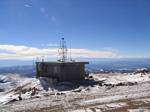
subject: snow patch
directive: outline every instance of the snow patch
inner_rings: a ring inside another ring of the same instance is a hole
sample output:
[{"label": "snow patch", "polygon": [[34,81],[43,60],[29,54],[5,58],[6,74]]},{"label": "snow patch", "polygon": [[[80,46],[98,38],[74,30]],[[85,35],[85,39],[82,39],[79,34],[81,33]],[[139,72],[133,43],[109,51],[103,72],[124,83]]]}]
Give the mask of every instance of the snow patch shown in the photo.
[{"label": "snow patch", "polygon": [[70,112],[101,112],[101,110],[100,109],[92,108],[89,108],[85,109],[80,109],[72,111]]},{"label": "snow patch", "polygon": [[109,77],[105,82],[105,84],[114,84],[114,85],[119,83],[130,82],[135,82],[142,83],[140,82],[150,81],[150,76],[149,78],[150,75],[150,74],[149,74],[142,76],[142,75],[140,72],[139,74],[135,74],[129,75],[129,74],[121,76],[121,75]]},{"label": "snow patch", "polygon": [[34,97],[37,96],[42,96],[44,92],[46,92],[45,88],[48,87],[49,87],[47,83],[44,79],[40,78],[40,79],[31,78],[23,77],[17,74],[11,74],[6,76],[0,75],[0,80],[4,82],[0,83],[1,87],[2,88],[6,91],[0,92],[0,104],[6,104],[10,102],[15,101],[21,100],[28,99],[34,96]]},{"label": "snow patch", "polygon": [[130,109],[127,111],[132,112],[150,112],[150,110],[148,109],[141,108],[139,109]]}]

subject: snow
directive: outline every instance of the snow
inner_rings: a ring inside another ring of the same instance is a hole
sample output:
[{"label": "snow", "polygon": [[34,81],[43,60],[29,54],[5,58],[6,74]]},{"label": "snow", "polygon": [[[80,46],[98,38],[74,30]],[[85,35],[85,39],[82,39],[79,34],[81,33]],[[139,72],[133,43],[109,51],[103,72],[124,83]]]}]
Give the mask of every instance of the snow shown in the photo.
[{"label": "snow", "polygon": [[132,112],[150,112],[150,110],[142,108],[138,109],[130,109],[127,111]]},{"label": "snow", "polygon": [[111,104],[107,104],[105,105],[109,108],[118,108],[127,106],[127,104],[125,103],[109,103]]},{"label": "snow", "polygon": [[40,96],[40,94],[42,94],[45,90],[46,92],[45,88],[48,87],[48,84],[45,83],[48,83],[41,78],[39,79],[24,77],[23,77],[18,74],[8,74],[10,75],[5,75],[7,76],[0,75],[0,81],[2,82],[1,84],[1,88],[4,88],[5,91],[0,93],[0,104],[6,104],[11,101],[14,100],[19,100],[19,96],[21,93],[22,100],[31,98],[34,91],[36,92],[36,91],[40,93],[36,94],[35,92],[35,95]]},{"label": "snow", "polygon": [[70,112],[101,112],[101,110],[99,109],[89,108],[87,109],[80,109],[72,111]]},{"label": "snow", "polygon": [[149,78],[150,75],[149,74],[142,76],[142,74],[140,73],[136,74],[129,74],[121,76],[122,75],[117,76],[113,76],[109,78],[105,81],[105,84],[116,84],[126,82],[135,82],[142,83],[140,82],[150,81],[150,76]]},{"label": "snow", "polygon": [[[9,102],[17,101],[21,100],[19,98],[20,95],[23,101],[30,100],[33,98],[39,97],[42,99],[44,98],[46,94],[53,94],[54,98],[56,96],[57,99],[55,99],[56,105],[58,100],[67,100],[68,97],[75,98],[82,97],[82,98],[79,102],[78,100],[78,105],[84,107],[88,105],[95,104],[105,104],[104,107],[111,108],[118,108],[126,106],[126,103],[115,103],[115,101],[127,99],[131,99],[140,97],[144,97],[149,96],[150,92],[149,87],[150,84],[144,82],[150,81],[150,74],[143,75],[140,73],[136,73],[138,74],[117,74],[113,75],[111,74],[107,74],[107,76],[103,75],[95,75],[94,73],[93,78],[94,80],[102,82],[103,84],[102,86],[97,85],[91,86],[90,85],[85,87],[84,86],[74,87],[73,83],[69,82],[64,82],[58,83],[55,85],[53,85],[49,83],[50,81],[44,78],[38,78],[40,79],[25,77],[20,76],[22,75],[16,74],[0,75],[0,88],[4,89],[0,93],[0,105],[9,104]],[[115,86],[112,88],[108,89],[104,84],[108,84],[116,85],[120,83],[127,83],[130,82],[136,82],[139,84],[130,86],[126,85],[127,86]],[[71,112],[89,112],[93,110],[89,108],[85,109],[81,109],[73,111]],[[50,101],[48,99],[46,103],[47,98],[43,100],[43,105],[42,104],[41,102],[41,108],[44,105],[49,105]],[[61,97],[62,93],[61,95],[62,92],[63,93],[65,97],[62,96],[62,99],[59,99],[59,97],[58,96],[60,95]],[[96,110],[96,112],[100,112],[100,108],[99,110]],[[136,110],[130,110],[131,112],[133,111],[134,112]],[[51,95],[50,100],[52,100],[52,96]],[[150,100],[146,99],[144,101],[148,101]],[[39,105],[38,103],[37,101],[37,105]],[[31,108],[34,106],[30,106]],[[59,95],[58,94],[56,93],[61,93],[59,94]],[[88,95],[89,97],[85,96]]]},{"label": "snow", "polygon": [[127,104],[125,103],[109,103],[111,104],[100,105],[102,106],[95,108],[91,108],[93,107],[89,108],[81,109],[70,111],[73,112],[101,112],[101,109],[99,108],[103,108],[106,109],[106,110],[119,108],[127,106]]},{"label": "snow", "polygon": [[0,97],[0,102],[1,104],[5,104],[12,100],[13,99],[17,99],[17,96],[11,93],[1,96]]}]

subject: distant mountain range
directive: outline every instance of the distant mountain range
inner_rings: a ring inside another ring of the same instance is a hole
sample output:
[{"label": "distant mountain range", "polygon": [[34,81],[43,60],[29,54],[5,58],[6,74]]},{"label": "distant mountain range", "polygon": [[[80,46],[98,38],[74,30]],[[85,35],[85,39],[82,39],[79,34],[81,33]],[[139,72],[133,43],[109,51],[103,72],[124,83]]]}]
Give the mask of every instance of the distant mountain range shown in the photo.
[{"label": "distant mountain range", "polygon": [[145,68],[149,70],[150,70],[150,59],[115,59],[111,60],[107,60],[95,61],[91,61],[91,63],[87,66],[87,70],[91,71],[91,72],[95,71],[93,72],[123,72],[121,73],[128,72],[133,72],[137,69]]},{"label": "distant mountain range", "polygon": [[[103,59],[99,60],[90,60],[90,64],[88,65],[86,65],[86,71],[90,73],[108,72],[120,72],[124,73],[125,72],[133,72],[137,69],[144,68],[148,68],[146,69],[150,70],[150,59]],[[33,62],[25,61],[19,61],[15,62],[15,60],[13,61],[0,61],[2,63],[7,63],[11,66],[4,66],[4,65],[0,67],[0,74],[16,73],[19,74],[31,77],[34,77],[36,72],[35,68],[35,64]]]},{"label": "distant mountain range", "polygon": [[29,65],[25,65],[23,66],[16,66],[4,67],[0,67],[0,74],[9,74],[7,73],[16,74],[20,74],[24,76],[33,77],[35,76],[35,71],[36,73],[35,68],[36,67]]}]

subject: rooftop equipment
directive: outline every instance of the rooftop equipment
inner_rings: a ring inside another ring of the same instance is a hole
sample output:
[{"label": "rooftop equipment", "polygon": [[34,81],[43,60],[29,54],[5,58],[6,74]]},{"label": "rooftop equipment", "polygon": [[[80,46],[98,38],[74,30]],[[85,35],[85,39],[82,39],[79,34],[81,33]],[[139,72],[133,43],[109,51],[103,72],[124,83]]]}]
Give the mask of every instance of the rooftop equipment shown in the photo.
[{"label": "rooftop equipment", "polygon": [[58,81],[67,81],[80,80],[84,80],[85,76],[86,76],[85,69],[85,64],[89,64],[89,62],[80,62],[72,61],[68,61],[67,54],[68,50],[66,44],[66,40],[65,42],[64,38],[61,38],[60,44],[60,48],[58,49],[58,53],[60,57],[60,59],[59,60],[54,62],[50,61],[46,62],[44,60],[41,62],[36,62],[36,76],[37,78],[42,77],[46,77],[52,79],[56,79]]}]

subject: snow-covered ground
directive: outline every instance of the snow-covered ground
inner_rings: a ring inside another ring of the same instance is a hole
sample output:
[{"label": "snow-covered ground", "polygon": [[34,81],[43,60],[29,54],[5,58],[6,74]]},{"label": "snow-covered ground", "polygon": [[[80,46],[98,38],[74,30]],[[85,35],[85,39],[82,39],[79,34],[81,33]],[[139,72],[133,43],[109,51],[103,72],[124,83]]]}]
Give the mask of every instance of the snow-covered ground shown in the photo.
[{"label": "snow-covered ground", "polygon": [[0,83],[1,81],[0,86],[1,91],[0,94],[0,104],[6,104],[12,101],[19,100],[19,98],[20,96],[22,100],[29,99],[33,97],[36,97],[42,95],[46,90],[44,89],[49,87],[48,83],[41,78],[39,79],[34,78],[22,77],[21,75],[17,74],[8,74],[6,75],[0,75]]},{"label": "snow-covered ground", "polygon": [[[72,83],[70,82],[64,82],[55,84],[51,84],[49,79],[41,78],[39,79],[20,76],[19,74],[9,74],[5,75],[1,74],[0,77],[0,110],[5,112],[9,112],[9,110],[13,111],[34,110],[41,110],[39,109],[54,107],[54,110],[58,111],[62,110],[61,108],[65,109],[68,111],[76,112],[93,111],[99,112],[114,109],[119,109],[123,107],[130,107],[126,110],[130,112],[138,111],[141,105],[145,105],[145,112],[150,111],[148,107],[150,103],[150,89],[150,74],[144,74],[140,73],[132,74],[111,73],[109,74],[93,74],[92,77],[83,82]],[[139,104],[139,107],[134,104],[134,102],[144,102],[141,104]],[[130,102],[131,104],[136,108],[131,108]]]}]

